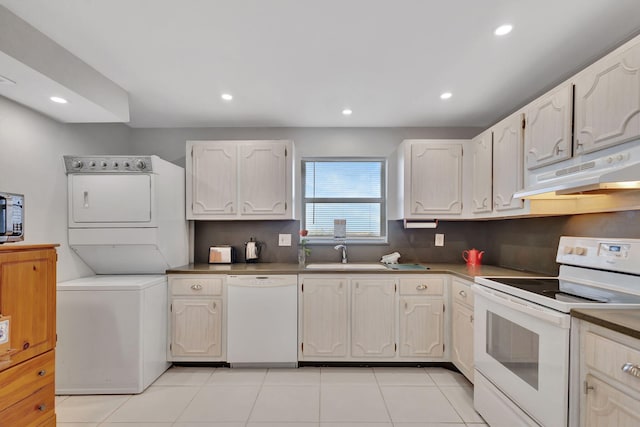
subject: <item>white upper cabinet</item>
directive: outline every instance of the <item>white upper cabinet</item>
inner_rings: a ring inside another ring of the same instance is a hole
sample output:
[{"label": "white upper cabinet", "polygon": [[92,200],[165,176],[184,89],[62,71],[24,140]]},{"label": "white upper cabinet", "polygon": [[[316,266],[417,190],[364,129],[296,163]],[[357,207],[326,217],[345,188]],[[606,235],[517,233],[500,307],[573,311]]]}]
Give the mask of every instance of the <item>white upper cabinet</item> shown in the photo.
[{"label": "white upper cabinet", "polygon": [[525,161],[528,169],[534,169],[570,158],[572,154],[572,117],[573,95],[572,86],[567,83],[536,100],[525,108],[526,121],[525,132]]},{"label": "white upper cabinet", "polygon": [[293,143],[289,141],[187,141],[186,150],[186,197],[187,219],[219,220],[232,219],[293,219],[292,193],[293,153]]},{"label": "white upper cabinet", "polygon": [[209,217],[235,216],[238,212],[237,201],[237,144],[233,142],[195,142],[187,144],[187,150],[186,187],[188,220]]},{"label": "white upper cabinet", "polygon": [[285,219],[291,200],[288,193],[292,190],[289,182],[291,175],[291,167],[287,169],[290,149],[290,144],[282,142],[254,142],[240,144],[239,169],[239,195],[241,214],[255,216],[277,216]]},{"label": "white upper cabinet", "polygon": [[480,213],[491,213],[493,208],[492,197],[493,178],[492,173],[493,142],[491,130],[487,130],[471,140],[472,172],[472,180],[471,184],[472,188],[471,205],[472,212],[475,214]]},{"label": "white upper cabinet", "polygon": [[608,55],[583,71],[574,79],[575,89],[575,138],[574,145],[576,154],[587,153],[628,141],[640,137],[640,39],[636,39]]},{"label": "white upper cabinet", "polygon": [[462,211],[462,166],[463,142],[455,140],[448,141],[408,140],[403,142],[404,148],[403,166],[404,170],[404,214],[404,218],[413,219],[442,217],[442,215],[460,215]]},{"label": "white upper cabinet", "polygon": [[523,130],[524,116],[519,113],[510,116],[497,124],[492,128],[493,132],[493,190],[494,210],[499,211],[506,211],[524,208],[523,199],[514,199],[513,194],[523,188]]}]

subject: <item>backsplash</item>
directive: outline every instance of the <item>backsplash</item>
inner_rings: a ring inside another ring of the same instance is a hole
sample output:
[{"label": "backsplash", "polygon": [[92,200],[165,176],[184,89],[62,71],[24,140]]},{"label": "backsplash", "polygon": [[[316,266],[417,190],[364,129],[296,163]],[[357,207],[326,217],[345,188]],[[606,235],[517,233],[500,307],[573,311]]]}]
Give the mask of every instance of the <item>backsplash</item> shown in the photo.
[{"label": "backsplash", "polygon": [[[485,221],[441,221],[436,229],[403,229],[401,221],[389,221],[389,243],[373,245],[348,245],[348,260],[354,262],[366,262],[379,261],[382,255],[396,251],[401,254],[400,262],[463,263],[461,254],[464,249],[476,248],[485,251],[483,263],[556,276],[558,269],[555,259],[559,238],[563,235],[594,237],[640,238],[640,210],[611,213]],[[244,244],[253,236],[262,246],[259,262],[297,262],[299,221],[196,221],[194,251],[195,263],[207,263],[209,246],[227,244],[237,248],[237,262],[244,262]],[[308,262],[340,262],[340,254],[330,245],[310,245],[312,252]],[[292,235],[292,247],[278,247],[278,237],[280,233]],[[437,232],[445,235],[445,247],[436,247],[433,241]]]}]

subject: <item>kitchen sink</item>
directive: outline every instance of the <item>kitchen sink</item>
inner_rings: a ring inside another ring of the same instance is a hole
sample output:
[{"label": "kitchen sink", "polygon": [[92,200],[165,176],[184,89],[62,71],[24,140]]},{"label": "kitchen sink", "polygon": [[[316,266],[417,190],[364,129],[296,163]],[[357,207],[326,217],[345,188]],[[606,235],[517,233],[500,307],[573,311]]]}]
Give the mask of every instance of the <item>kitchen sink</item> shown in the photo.
[{"label": "kitchen sink", "polygon": [[314,263],[306,265],[306,269],[315,270],[388,270],[384,265],[377,263],[345,263],[347,264],[339,263]]}]

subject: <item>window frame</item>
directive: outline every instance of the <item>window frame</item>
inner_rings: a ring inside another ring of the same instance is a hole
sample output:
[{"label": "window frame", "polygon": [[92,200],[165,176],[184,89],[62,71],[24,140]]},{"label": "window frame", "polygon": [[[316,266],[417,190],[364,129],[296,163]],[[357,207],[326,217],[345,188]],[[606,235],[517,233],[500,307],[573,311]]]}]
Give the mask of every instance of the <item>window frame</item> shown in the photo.
[{"label": "window frame", "polygon": [[[303,157],[301,160],[301,188],[300,192],[301,196],[300,223],[302,229],[306,228],[306,209],[307,203],[380,203],[380,236],[370,237],[351,237],[347,234],[347,239],[336,239],[331,236],[305,236],[304,238],[308,244],[336,244],[336,241],[345,241],[350,244],[386,244],[388,240],[387,207],[387,184],[388,180],[387,173],[388,170],[387,159],[383,157]],[[375,162],[380,163],[381,167],[380,186],[381,191],[380,198],[320,198],[306,197],[306,170],[307,162],[334,162],[338,163],[355,162]]]}]

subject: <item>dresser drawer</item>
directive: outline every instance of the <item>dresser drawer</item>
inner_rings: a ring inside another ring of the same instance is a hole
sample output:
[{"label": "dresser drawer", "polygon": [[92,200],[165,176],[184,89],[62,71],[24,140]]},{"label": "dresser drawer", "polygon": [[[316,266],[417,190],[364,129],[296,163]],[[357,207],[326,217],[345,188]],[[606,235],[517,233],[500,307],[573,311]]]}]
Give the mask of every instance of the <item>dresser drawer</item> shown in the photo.
[{"label": "dresser drawer", "polygon": [[54,417],[55,394],[55,388],[52,376],[49,383],[24,399],[1,411],[0,412],[0,422],[2,426],[21,427],[41,426],[46,421],[50,420]]},{"label": "dresser drawer", "polygon": [[[592,332],[587,332],[585,336],[584,356],[586,365],[590,368],[598,371],[636,390],[640,389],[640,350],[609,339]],[[631,369],[631,372],[626,372],[621,368],[628,363],[639,369]]]},{"label": "dresser drawer", "polygon": [[406,278],[400,278],[400,295],[443,295],[445,281],[445,277],[429,277],[428,275],[424,275],[424,277]]},{"label": "dresser drawer", "polygon": [[193,296],[206,295],[222,295],[223,277],[216,278],[218,277],[198,277],[198,275],[190,275],[193,277],[177,277],[169,279],[169,284],[171,291],[171,295]]},{"label": "dresser drawer", "polygon": [[470,286],[467,282],[453,278],[452,281],[452,296],[453,300],[473,307],[474,303],[474,296]]},{"label": "dresser drawer", "polygon": [[55,366],[54,351],[50,351],[24,362],[6,370],[0,372],[0,410],[8,407],[23,399],[31,394],[36,390],[54,381],[54,370]]}]

